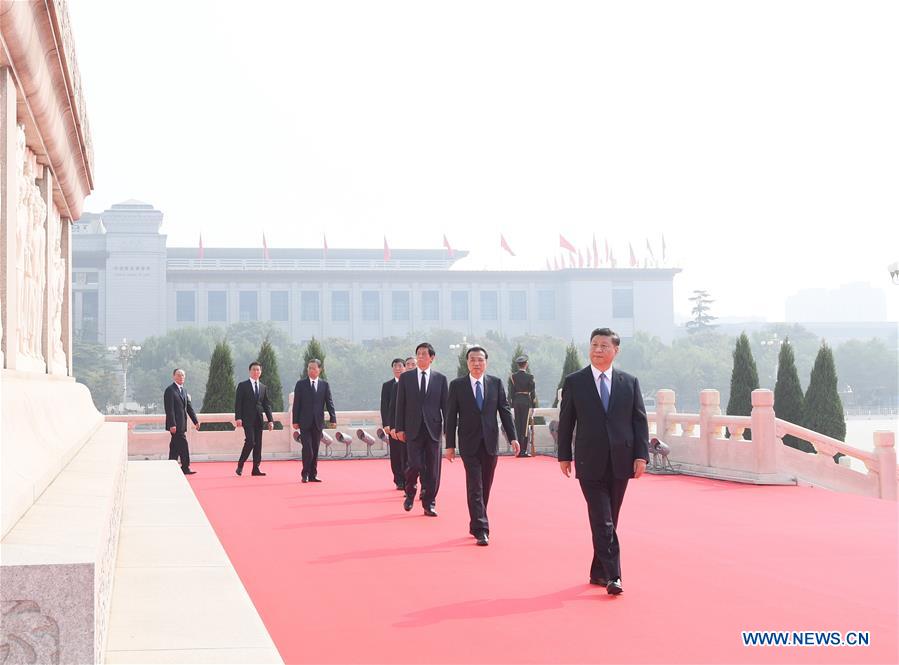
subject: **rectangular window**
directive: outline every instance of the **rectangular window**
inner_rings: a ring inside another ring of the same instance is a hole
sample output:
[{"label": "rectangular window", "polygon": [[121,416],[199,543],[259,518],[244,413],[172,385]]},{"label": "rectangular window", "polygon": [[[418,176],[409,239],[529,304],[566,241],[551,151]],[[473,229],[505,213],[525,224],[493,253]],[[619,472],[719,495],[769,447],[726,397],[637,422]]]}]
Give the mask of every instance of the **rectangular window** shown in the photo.
[{"label": "rectangular window", "polygon": [[209,291],[207,294],[207,304],[208,314],[207,318],[209,322],[227,322],[227,291]]},{"label": "rectangular window", "polygon": [[380,293],[376,291],[362,291],[362,317],[364,321],[376,321],[380,320]]},{"label": "rectangular window", "polygon": [[241,322],[254,321],[258,320],[258,292],[254,291],[241,291],[239,294],[239,319]]},{"label": "rectangular window", "polygon": [[634,309],[633,300],[633,287],[613,287],[612,294],[612,318],[633,318]]},{"label": "rectangular window", "polygon": [[498,319],[498,291],[480,291],[480,316],[481,320],[490,321]]},{"label": "rectangular window", "polygon": [[556,316],[555,309],[555,291],[538,291],[538,318],[543,321],[550,321],[555,320]]},{"label": "rectangular window", "polygon": [[466,291],[453,291],[451,294],[451,318],[455,321],[464,321],[469,319],[469,293]]},{"label": "rectangular window", "polygon": [[302,291],[300,303],[301,305],[301,321],[319,321],[320,316],[319,303],[319,291]]},{"label": "rectangular window", "polygon": [[82,307],[81,338],[85,341],[94,342],[98,342],[99,305],[98,292],[95,290],[82,292]]},{"label": "rectangular window", "polygon": [[408,321],[410,318],[410,293],[407,291],[392,291],[392,319],[395,321]]},{"label": "rectangular window", "polygon": [[271,320],[285,322],[289,320],[289,291],[273,291],[270,293],[271,301]]},{"label": "rectangular window", "polygon": [[86,284],[98,284],[98,272],[86,272]]},{"label": "rectangular window", "polygon": [[509,319],[515,321],[527,320],[527,291],[509,291]]},{"label": "rectangular window", "polygon": [[332,321],[350,321],[350,295],[349,291],[333,291],[331,294],[331,315]]},{"label": "rectangular window", "polygon": [[192,322],[196,321],[196,293],[193,291],[176,291],[176,321],[181,322]]},{"label": "rectangular window", "polygon": [[422,320],[427,321],[436,321],[440,319],[439,310],[439,291],[424,291],[421,293],[422,307]]}]

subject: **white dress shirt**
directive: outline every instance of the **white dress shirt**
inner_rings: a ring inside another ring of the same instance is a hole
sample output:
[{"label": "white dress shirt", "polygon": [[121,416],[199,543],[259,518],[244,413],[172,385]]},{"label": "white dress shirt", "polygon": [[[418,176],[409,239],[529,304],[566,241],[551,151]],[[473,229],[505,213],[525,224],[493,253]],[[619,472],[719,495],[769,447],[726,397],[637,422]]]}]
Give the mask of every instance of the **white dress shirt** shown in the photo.
[{"label": "white dress shirt", "polygon": [[472,392],[476,399],[476,382],[480,382],[481,386],[482,396],[486,402],[486,389],[485,380],[487,375],[485,374],[480,377],[480,379],[475,379],[470,373],[469,375]]},{"label": "white dress shirt", "polygon": [[[609,369],[604,372],[605,376],[604,381],[610,397],[611,394],[611,389],[612,383],[611,381],[613,369],[611,365]],[[601,371],[591,364],[591,368],[593,373],[595,386],[599,395],[601,396],[600,388],[599,384]]]},{"label": "white dress shirt", "polygon": [[429,385],[430,378],[429,374],[431,369],[426,370],[422,370],[419,368],[417,368],[417,384],[420,391],[421,379],[422,374],[426,375],[425,376],[425,391],[427,392]]}]

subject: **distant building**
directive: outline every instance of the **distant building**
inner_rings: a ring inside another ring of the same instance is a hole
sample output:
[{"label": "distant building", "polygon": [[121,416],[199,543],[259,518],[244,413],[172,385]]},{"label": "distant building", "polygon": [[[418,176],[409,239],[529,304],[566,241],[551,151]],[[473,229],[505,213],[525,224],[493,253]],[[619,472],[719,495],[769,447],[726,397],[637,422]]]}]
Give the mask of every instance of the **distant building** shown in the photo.
[{"label": "distant building", "polygon": [[521,271],[467,271],[452,268],[468,252],[424,249],[393,250],[387,262],[381,249],[349,249],[271,248],[265,260],[262,248],[205,248],[201,259],[198,248],[166,248],[166,236],[159,233],[164,214],[148,204],[129,200],[99,214],[85,213],[73,228],[73,312],[75,333],[83,339],[112,344],[124,338],[137,341],[185,326],[227,325],[241,321],[271,321],[300,343],[313,336],[345,338],[357,343],[432,329],[456,330],[462,335],[477,335],[493,330],[511,337],[528,334],[583,340],[596,325],[610,325],[626,338],[641,329],[669,343],[674,335],[673,280],[679,268],[618,269],[577,269]]},{"label": "distant building", "polygon": [[836,289],[815,288],[803,290],[785,299],[785,318],[787,322],[799,323],[818,322],[883,322],[887,320],[887,306],[886,295],[883,290],[863,283],[846,284]]}]

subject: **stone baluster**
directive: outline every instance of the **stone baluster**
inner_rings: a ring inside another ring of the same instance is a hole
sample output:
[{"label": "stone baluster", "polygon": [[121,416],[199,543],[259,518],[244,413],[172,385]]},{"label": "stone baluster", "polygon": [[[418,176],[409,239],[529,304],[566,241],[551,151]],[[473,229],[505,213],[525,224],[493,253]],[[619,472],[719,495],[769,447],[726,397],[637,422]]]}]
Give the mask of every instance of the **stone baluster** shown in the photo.
[{"label": "stone baluster", "polygon": [[675,425],[668,421],[669,414],[676,413],[675,400],[675,391],[668,389],[657,390],[656,397],[657,438],[661,441],[666,441],[674,431]]},{"label": "stone baluster", "polygon": [[2,270],[0,277],[0,300],[3,308],[2,321],[3,334],[2,347],[5,369],[16,369],[19,352],[18,336],[17,332],[19,325],[18,316],[19,308],[17,283],[16,236],[18,213],[18,187],[16,178],[18,161],[17,152],[16,110],[17,98],[15,83],[9,68],[3,66],[0,70],[0,154],[0,163],[4,167],[0,175],[0,238],[0,263]]},{"label": "stone baluster", "polygon": [[773,391],[765,389],[752,390],[751,399],[752,408],[751,417],[752,442],[755,453],[755,472],[768,474],[775,473],[777,469],[777,446],[779,442],[776,436],[776,418],[773,406],[774,400]]},{"label": "stone baluster", "polygon": [[699,438],[700,452],[697,463],[703,466],[710,466],[710,453],[711,441],[715,434],[715,429],[710,422],[710,417],[721,415],[720,402],[720,395],[719,391],[711,389],[707,389],[700,392],[700,434]]},{"label": "stone baluster", "polygon": [[875,452],[878,460],[880,485],[880,498],[897,501],[897,458],[895,446],[895,433],[891,431],[875,431],[874,438]]}]

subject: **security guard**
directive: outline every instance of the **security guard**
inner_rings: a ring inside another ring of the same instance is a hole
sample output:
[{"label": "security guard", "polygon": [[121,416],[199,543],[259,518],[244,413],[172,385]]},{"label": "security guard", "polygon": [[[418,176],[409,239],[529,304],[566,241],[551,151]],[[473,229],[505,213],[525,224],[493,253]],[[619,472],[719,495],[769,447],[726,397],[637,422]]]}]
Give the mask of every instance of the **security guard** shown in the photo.
[{"label": "security guard", "polygon": [[535,378],[528,372],[528,356],[522,355],[514,360],[519,369],[510,376],[511,394],[511,400],[514,411],[515,426],[521,448],[518,457],[529,457],[530,433],[528,427],[530,411],[536,404]]}]

